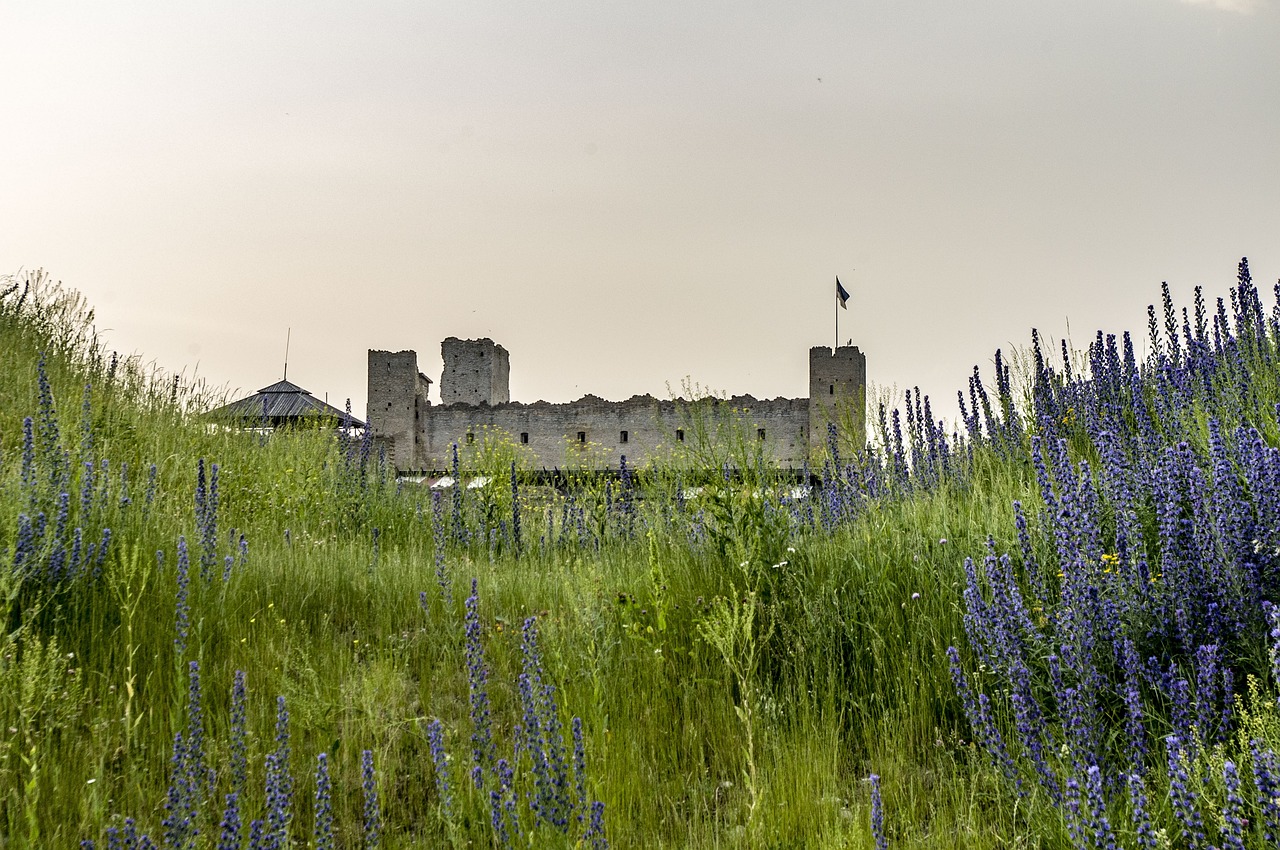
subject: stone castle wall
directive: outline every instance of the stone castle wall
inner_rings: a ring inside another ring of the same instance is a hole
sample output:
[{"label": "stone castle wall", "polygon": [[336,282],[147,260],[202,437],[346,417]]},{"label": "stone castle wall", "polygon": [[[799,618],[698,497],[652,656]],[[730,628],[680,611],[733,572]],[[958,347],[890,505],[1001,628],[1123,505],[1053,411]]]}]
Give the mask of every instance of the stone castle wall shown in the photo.
[{"label": "stone castle wall", "polygon": [[[697,440],[697,428],[689,404],[640,395],[619,403],[590,396],[570,403],[510,403],[494,406],[447,405],[433,408],[424,426],[416,470],[449,470],[453,443],[461,447],[485,439],[487,429],[500,429],[537,459],[538,465],[547,468],[616,468],[623,456],[632,467]],[[747,438],[763,440],[766,455],[785,466],[802,466],[809,452],[807,401],[791,399],[758,400],[748,396],[720,401]]]},{"label": "stone castle wall", "polygon": [[[731,427],[735,439],[760,441],[766,457],[781,466],[798,469],[827,442],[827,422],[835,421],[857,446],[864,442],[865,358],[856,347],[810,349],[810,398],[760,400],[746,395],[718,401],[661,400],[646,395],[615,403],[590,395],[570,403],[518,403],[509,400],[509,358],[506,350],[489,339],[461,340],[451,337],[442,342],[441,403],[433,406],[427,398],[430,380],[417,371],[416,352],[369,351],[368,422],[374,437],[388,450],[398,471],[443,472],[451,468],[452,445],[483,443],[492,429],[500,429],[542,468],[616,468],[623,456],[633,468],[669,451],[692,448],[707,429]],[[728,439],[728,433],[721,429],[712,439]]]}]

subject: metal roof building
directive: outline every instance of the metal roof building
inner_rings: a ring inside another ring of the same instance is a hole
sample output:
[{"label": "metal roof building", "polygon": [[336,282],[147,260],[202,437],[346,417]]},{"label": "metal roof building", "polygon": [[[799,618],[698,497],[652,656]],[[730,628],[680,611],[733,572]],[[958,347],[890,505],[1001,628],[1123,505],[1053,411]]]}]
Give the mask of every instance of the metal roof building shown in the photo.
[{"label": "metal roof building", "polygon": [[206,417],[216,420],[231,421],[242,427],[255,428],[318,427],[346,423],[347,427],[362,428],[365,423],[312,396],[310,392],[286,380],[282,380],[259,390],[255,394],[208,411]]}]

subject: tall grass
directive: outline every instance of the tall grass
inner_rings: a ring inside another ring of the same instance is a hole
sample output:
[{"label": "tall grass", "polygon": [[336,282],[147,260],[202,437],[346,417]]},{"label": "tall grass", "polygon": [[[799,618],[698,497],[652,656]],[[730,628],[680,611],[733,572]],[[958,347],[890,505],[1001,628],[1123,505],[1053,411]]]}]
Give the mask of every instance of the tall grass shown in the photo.
[{"label": "tall grass", "polygon": [[[1020,795],[954,688],[947,647],[969,648],[966,557],[1015,553],[1018,587],[1029,588],[1013,503],[1022,504],[1041,564],[1056,564],[1052,525],[1031,444],[1063,440],[1071,461],[1099,463],[1105,393],[1133,392],[1161,412],[1150,450],[1184,437],[1207,448],[1210,419],[1232,410],[1274,444],[1280,434],[1263,413],[1280,400],[1273,371],[1200,372],[1180,402],[1159,402],[1161,362],[1151,362],[1136,386],[1100,389],[1090,376],[1041,368],[1020,388],[1000,360],[991,397],[975,378],[958,435],[945,432],[916,391],[899,411],[880,411],[879,447],[849,457],[835,436],[807,488],[767,468],[710,413],[689,430],[698,454],[604,477],[577,476],[561,491],[536,483],[499,434],[459,453],[456,487],[439,492],[395,479],[376,446],[322,430],[255,434],[210,427],[198,415],[218,394],[103,350],[82,300],[38,274],[0,282],[0,639],[0,847],[128,846],[127,828],[173,846],[328,846],[358,846],[873,847],[878,836],[899,847],[1071,846],[1073,816],[1018,764],[1031,792]],[[1240,639],[1240,727],[1270,735],[1267,636]],[[1165,771],[1149,771],[1153,821],[1182,847]],[[989,691],[1008,741],[1016,741],[999,670],[968,667],[974,686]],[[473,732],[484,727],[494,742],[475,783]],[[572,762],[574,716],[581,722],[584,757],[580,798]],[[879,774],[885,823],[872,830],[870,774]],[[1277,339],[1264,325],[1249,356],[1265,360]],[[236,674],[246,682],[243,724],[234,718]],[[1111,784],[1107,796],[1118,824],[1129,812]],[[523,633],[530,617],[536,632],[536,663]],[[1131,396],[1126,433],[1141,433]],[[370,830],[369,790],[376,791],[377,829]],[[556,734],[568,766],[554,773]],[[490,721],[476,714],[481,681]],[[1094,371],[1108,376],[1104,344]]]}]

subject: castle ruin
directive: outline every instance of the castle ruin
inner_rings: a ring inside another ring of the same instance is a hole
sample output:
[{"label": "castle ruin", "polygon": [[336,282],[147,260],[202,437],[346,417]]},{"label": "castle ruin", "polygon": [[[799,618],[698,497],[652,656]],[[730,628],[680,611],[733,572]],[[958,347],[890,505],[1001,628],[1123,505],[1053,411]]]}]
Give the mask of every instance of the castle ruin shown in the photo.
[{"label": "castle ruin", "polygon": [[[677,449],[687,438],[693,401],[640,395],[616,403],[591,395],[569,403],[511,402],[509,388],[510,361],[507,350],[490,339],[466,340],[450,337],[442,342],[443,371],[440,380],[438,405],[429,400],[430,378],[418,371],[416,351],[368,351],[368,424],[399,472],[446,472],[452,464],[452,446],[473,443],[486,429],[500,429],[529,453],[542,468],[616,468],[622,456],[635,468],[665,450]],[[764,455],[782,468],[799,469],[827,443],[828,423],[836,422],[853,445],[865,444],[866,359],[856,346],[810,348],[808,398],[756,399],[748,395],[723,399],[748,435],[763,442]]]}]

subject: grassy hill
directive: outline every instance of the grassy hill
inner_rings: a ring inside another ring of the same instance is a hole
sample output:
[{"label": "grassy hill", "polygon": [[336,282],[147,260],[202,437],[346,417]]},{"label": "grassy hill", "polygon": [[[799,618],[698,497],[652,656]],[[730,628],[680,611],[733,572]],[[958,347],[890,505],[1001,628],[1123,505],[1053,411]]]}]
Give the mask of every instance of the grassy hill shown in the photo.
[{"label": "grassy hill", "polygon": [[764,467],[710,418],[689,432],[712,435],[687,456],[552,491],[524,472],[518,449],[496,434],[460,451],[456,479],[483,485],[435,491],[394,479],[376,446],[325,429],[264,435],[211,427],[196,415],[217,400],[202,388],[102,350],[84,303],[40,274],[0,281],[0,797],[0,847],[322,847],[919,847],[1268,846],[1280,829],[1272,600],[1280,582],[1280,473],[1277,372],[1280,307],[1264,310],[1245,263],[1218,305],[1152,309],[1150,357],[1138,363],[1131,339],[1099,336],[1086,352],[1044,352],[1034,336],[1019,376],[998,353],[989,385],[975,371],[956,432],[943,427],[917,392],[899,410],[878,412],[879,440],[865,452],[841,458],[836,438],[804,488]]}]

